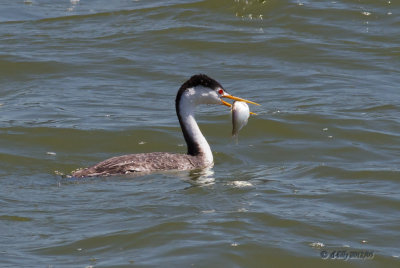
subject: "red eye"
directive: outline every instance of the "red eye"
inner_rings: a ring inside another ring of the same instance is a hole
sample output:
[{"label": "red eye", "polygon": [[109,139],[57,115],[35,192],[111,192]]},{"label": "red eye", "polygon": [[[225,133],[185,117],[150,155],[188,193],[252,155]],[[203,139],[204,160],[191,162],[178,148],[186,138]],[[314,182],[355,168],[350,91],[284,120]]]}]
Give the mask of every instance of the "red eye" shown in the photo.
[{"label": "red eye", "polygon": [[221,89],[219,89],[218,93],[221,95],[225,92]]}]

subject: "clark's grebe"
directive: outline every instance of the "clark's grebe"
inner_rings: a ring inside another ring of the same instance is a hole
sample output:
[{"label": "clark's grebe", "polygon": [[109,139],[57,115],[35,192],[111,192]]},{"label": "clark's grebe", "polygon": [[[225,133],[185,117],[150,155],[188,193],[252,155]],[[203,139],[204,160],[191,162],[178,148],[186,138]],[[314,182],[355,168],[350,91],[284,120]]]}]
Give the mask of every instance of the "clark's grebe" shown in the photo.
[{"label": "clark's grebe", "polygon": [[115,157],[103,161],[93,166],[72,172],[72,176],[77,177],[82,177],[105,176],[143,172],[148,172],[170,170],[186,170],[209,167],[213,165],[213,156],[209,145],[197,124],[194,115],[195,107],[201,104],[221,104],[231,107],[231,104],[221,99],[226,98],[258,105],[257,103],[229,95],[222,86],[215,80],[203,74],[193,76],[182,85],[178,91],[175,102],[176,110],[179,121],[187,146],[187,154],[179,154],[163,152],[133,154]]}]

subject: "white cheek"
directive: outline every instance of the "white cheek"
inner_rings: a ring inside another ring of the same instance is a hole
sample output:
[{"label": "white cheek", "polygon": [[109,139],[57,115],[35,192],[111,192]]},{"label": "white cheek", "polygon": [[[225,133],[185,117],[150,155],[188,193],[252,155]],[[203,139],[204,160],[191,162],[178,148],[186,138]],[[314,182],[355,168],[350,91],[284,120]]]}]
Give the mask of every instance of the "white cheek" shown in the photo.
[{"label": "white cheek", "polygon": [[218,93],[214,92],[211,92],[209,95],[209,97],[210,103],[215,104],[219,104],[221,103],[220,96],[219,97]]},{"label": "white cheek", "polygon": [[196,106],[202,104],[220,104],[221,102],[219,94],[215,91],[206,88],[203,90],[200,85],[199,87],[193,88],[189,88],[185,91],[184,95],[187,100],[191,103]]},{"label": "white cheek", "polygon": [[193,88],[188,88],[185,92],[184,94],[188,97],[194,96],[196,93],[195,89]]},{"label": "white cheek", "polygon": [[221,103],[221,102],[217,93],[213,91],[209,91],[207,92],[201,92],[199,98],[196,98],[196,103],[199,104],[217,104]]},{"label": "white cheek", "polygon": [[195,92],[194,88],[189,88],[184,92],[184,96],[185,98],[183,99],[187,100],[190,104],[191,102],[193,106],[194,105],[196,104],[196,90]]}]

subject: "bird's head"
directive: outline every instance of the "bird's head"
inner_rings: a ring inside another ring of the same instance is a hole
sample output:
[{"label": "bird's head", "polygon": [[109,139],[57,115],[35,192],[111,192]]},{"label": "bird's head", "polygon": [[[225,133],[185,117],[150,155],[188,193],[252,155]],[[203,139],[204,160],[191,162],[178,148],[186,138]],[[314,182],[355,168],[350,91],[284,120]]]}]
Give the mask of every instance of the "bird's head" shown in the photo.
[{"label": "bird's head", "polygon": [[221,104],[229,107],[233,106],[228,102],[223,98],[246,102],[252,104],[258,105],[260,104],[251,101],[230,95],[217,81],[204,74],[201,74],[193,76],[183,84],[178,92],[176,102],[182,97],[182,95],[194,105],[196,106],[200,104]]}]

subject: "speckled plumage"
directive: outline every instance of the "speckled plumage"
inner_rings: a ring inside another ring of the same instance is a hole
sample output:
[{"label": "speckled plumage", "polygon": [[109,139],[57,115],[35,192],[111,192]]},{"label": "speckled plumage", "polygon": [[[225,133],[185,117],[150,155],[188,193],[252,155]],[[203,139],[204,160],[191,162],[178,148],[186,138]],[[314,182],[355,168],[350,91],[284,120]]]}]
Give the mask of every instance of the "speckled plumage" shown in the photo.
[{"label": "speckled plumage", "polygon": [[178,154],[162,152],[155,152],[153,153],[147,153],[133,154],[114,157],[103,161],[91,167],[78,170],[72,173],[72,176],[77,177],[107,176],[121,174],[129,174],[137,172],[162,171],[169,170],[187,170],[206,167],[201,156],[195,156],[184,154]]}]

